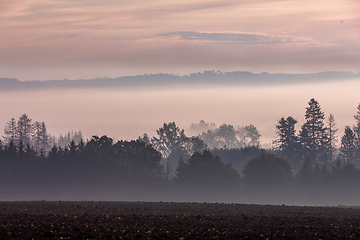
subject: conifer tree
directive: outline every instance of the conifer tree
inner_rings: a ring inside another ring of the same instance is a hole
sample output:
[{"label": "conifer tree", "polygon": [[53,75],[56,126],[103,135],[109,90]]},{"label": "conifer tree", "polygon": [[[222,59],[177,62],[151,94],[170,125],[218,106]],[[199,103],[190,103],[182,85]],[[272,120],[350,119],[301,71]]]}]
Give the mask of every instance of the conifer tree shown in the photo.
[{"label": "conifer tree", "polygon": [[30,144],[32,132],[32,119],[31,119],[25,114],[23,114],[23,115],[19,117],[19,119],[17,123],[18,138],[18,142],[22,142],[25,147],[28,144]]},{"label": "conifer tree", "polygon": [[328,139],[327,150],[328,160],[332,163],[334,159],[334,155],[337,147],[337,138],[336,133],[338,130],[333,114],[330,114],[327,120],[327,128],[326,128]]},{"label": "conifer tree", "polygon": [[355,140],[356,154],[356,158],[359,163],[360,161],[360,103],[357,107],[357,111],[354,117],[356,121],[356,122],[353,128],[354,129],[353,131],[355,135]]},{"label": "conifer tree", "polygon": [[354,162],[356,158],[356,151],[355,138],[355,134],[352,129],[348,126],[346,126],[345,129],[344,134],[341,138],[341,146],[340,150],[342,158],[347,162],[345,163],[354,163]]},{"label": "conifer tree", "polygon": [[37,121],[36,120],[33,124],[33,128],[32,139],[33,148],[37,151],[38,151],[42,148],[40,146],[41,144],[41,134],[40,136],[41,123]]},{"label": "conifer tree", "polygon": [[318,162],[324,161],[324,156],[326,148],[326,145],[328,141],[328,137],[326,132],[326,128],[324,126],[324,121],[325,119],[323,111],[322,111],[319,103],[313,98],[308,102],[309,105],[306,109],[305,118],[306,122],[303,125],[300,134],[300,140],[305,158],[313,159]]},{"label": "conifer tree", "polygon": [[40,152],[40,150],[47,151],[49,150],[50,146],[49,142],[50,136],[47,131],[46,126],[44,122],[40,122],[36,121],[33,125],[33,133],[32,137],[33,147],[36,151]]},{"label": "conifer tree", "polygon": [[278,120],[276,127],[276,131],[277,139],[275,140],[275,144],[277,149],[280,153],[280,156],[284,158],[290,162],[291,164],[296,165],[294,168],[298,168],[299,167],[299,163],[297,160],[298,151],[300,150],[299,139],[298,135],[297,137],[295,126],[297,122],[298,121],[291,116],[290,116],[285,119],[283,116],[280,120]]},{"label": "conifer tree", "polygon": [[6,123],[4,131],[4,137],[3,135],[4,140],[4,144],[6,145],[10,144],[11,140],[14,144],[17,144],[18,142],[18,138],[17,123],[15,119],[13,118],[12,117],[10,121]]}]

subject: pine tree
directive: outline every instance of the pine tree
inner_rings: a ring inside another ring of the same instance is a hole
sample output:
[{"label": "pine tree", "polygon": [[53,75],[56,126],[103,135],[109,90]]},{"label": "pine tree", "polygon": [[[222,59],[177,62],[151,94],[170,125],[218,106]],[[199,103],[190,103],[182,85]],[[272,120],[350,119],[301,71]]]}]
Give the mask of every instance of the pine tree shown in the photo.
[{"label": "pine tree", "polygon": [[32,144],[35,151],[39,151],[41,148],[41,133],[40,135],[41,129],[41,123],[37,121],[36,120],[33,124],[32,128],[33,128],[32,140]]},{"label": "pine tree", "polygon": [[359,163],[360,161],[360,103],[357,107],[357,112],[354,116],[356,122],[353,128],[353,131],[355,135],[355,139],[356,155],[356,159]]},{"label": "pine tree", "polygon": [[39,152],[40,150],[47,151],[49,150],[50,146],[49,139],[50,141],[50,136],[47,131],[46,127],[45,122],[40,122],[36,121],[35,123],[34,121],[33,128],[32,141],[34,150],[35,150]]},{"label": "pine tree", "polygon": [[47,131],[47,129],[44,121],[43,123],[42,121],[41,126],[41,133],[40,131],[41,139],[41,149],[45,151],[47,151],[50,147],[50,141],[49,143],[51,136]]},{"label": "pine tree", "polygon": [[352,129],[348,126],[346,126],[345,129],[344,134],[341,138],[341,146],[340,150],[342,158],[348,163],[354,163],[354,162],[356,158],[356,151],[355,138],[355,134]]},{"label": "pine tree", "polygon": [[276,132],[277,138],[275,141],[276,149],[280,152],[280,156],[284,158],[289,161],[292,165],[295,165],[294,168],[298,168],[299,167],[299,163],[297,159],[298,152],[300,148],[299,142],[299,138],[296,134],[296,131],[295,126],[297,122],[298,121],[291,116],[290,116],[285,119],[283,116],[280,120],[279,119],[276,128]]},{"label": "pine tree", "polygon": [[305,118],[306,122],[303,125],[300,134],[300,141],[302,145],[304,156],[306,158],[313,159],[318,162],[323,161],[324,156],[326,148],[326,144],[328,140],[328,137],[326,133],[326,129],[324,126],[324,121],[325,117],[318,102],[313,98],[308,102],[309,106],[306,109]]},{"label": "pine tree", "polygon": [[337,146],[337,138],[336,133],[338,130],[335,120],[334,116],[331,114],[330,114],[328,119],[327,120],[327,126],[326,130],[328,138],[327,151],[328,158],[330,162],[333,162],[334,158],[334,156]]},{"label": "pine tree", "polygon": [[28,144],[30,144],[32,132],[32,120],[25,114],[23,114],[19,119],[17,124],[18,138],[18,142],[22,142],[25,147]]},{"label": "pine tree", "polygon": [[4,144],[6,145],[10,144],[11,140],[14,144],[17,144],[18,142],[18,133],[16,120],[13,118],[12,117],[10,121],[6,123],[4,131],[4,137],[3,135],[4,140]]}]

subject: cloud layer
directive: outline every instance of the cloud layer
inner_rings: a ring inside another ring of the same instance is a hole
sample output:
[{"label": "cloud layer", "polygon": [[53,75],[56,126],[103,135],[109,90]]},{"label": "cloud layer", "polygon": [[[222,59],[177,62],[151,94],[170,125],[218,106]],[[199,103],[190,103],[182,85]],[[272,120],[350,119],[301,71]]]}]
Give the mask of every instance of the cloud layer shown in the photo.
[{"label": "cloud layer", "polygon": [[358,43],[360,36],[360,18],[358,14],[359,4],[354,0],[315,1],[268,1],[262,0],[250,1],[244,0],[240,1],[226,0],[221,2],[204,0],[195,2],[187,0],[182,2],[155,0],[116,1],[112,0],[96,1],[87,1],[53,0],[49,1],[25,0],[4,1],[0,0],[0,77],[16,77],[21,79],[78,78],[104,76],[114,77],[123,75],[162,72],[185,73],[210,69],[220,69],[226,71],[241,70],[279,72],[314,72],[332,70],[360,71],[354,60],[360,59],[360,47]]},{"label": "cloud layer", "polygon": [[173,32],[156,35],[162,37],[178,37],[183,40],[198,41],[202,41],[205,43],[235,44],[247,44],[252,45],[263,44],[267,45],[268,44],[272,45],[275,44],[297,44],[316,45],[320,45],[324,46],[330,44],[316,42],[315,40],[307,38],[302,38],[291,36],[272,35],[249,33],[227,33],[205,32],[187,32],[184,31],[180,32]]}]

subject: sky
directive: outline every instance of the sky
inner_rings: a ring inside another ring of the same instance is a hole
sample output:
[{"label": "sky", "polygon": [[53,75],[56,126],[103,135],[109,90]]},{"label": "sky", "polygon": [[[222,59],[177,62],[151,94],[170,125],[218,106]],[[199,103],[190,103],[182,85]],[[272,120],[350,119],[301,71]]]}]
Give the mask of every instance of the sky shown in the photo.
[{"label": "sky", "polygon": [[302,73],[328,71],[350,71],[359,72],[360,46],[360,2],[356,0],[230,0],[217,1],[129,0],[79,0],[75,1],[71,0],[0,0],[0,77],[13,77],[22,80],[75,79],[81,78],[113,77],[161,72],[165,73],[184,74],[206,70],[268,72]]}]

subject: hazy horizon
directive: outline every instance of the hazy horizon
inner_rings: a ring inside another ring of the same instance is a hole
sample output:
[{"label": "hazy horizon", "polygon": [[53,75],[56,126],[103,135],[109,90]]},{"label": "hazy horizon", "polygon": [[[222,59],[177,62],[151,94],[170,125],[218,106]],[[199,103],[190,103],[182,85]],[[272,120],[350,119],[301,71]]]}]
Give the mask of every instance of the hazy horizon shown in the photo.
[{"label": "hazy horizon", "polygon": [[27,91],[6,91],[1,93],[0,99],[2,103],[8,102],[12,104],[2,104],[1,110],[0,125],[2,133],[5,125],[13,116],[16,120],[23,112],[35,121],[43,121],[47,124],[48,130],[51,134],[58,136],[72,130],[76,131],[81,130],[87,140],[93,135],[106,135],[117,140],[134,139],[145,133],[151,136],[155,134],[157,129],[165,123],[175,121],[177,125],[187,131],[191,123],[197,123],[202,119],[210,123],[214,123],[218,126],[224,123],[239,126],[254,124],[262,135],[260,139],[263,147],[270,147],[271,141],[275,139],[275,125],[281,117],[292,116],[298,120],[297,129],[303,124],[305,111],[308,101],[312,98],[318,100],[327,118],[332,112],[339,127],[338,136],[342,136],[345,125],[354,125],[353,116],[360,101],[357,96],[357,91],[360,87],[360,82],[356,80],[336,81],[281,85],[204,85],[193,85],[132,88],[54,89],[43,89]]},{"label": "hazy horizon", "polygon": [[[75,81],[81,81],[79,87],[84,87],[87,82],[96,81],[102,81],[106,84],[108,80],[127,83],[129,85],[145,85],[151,86],[151,82],[145,82],[143,79],[150,78],[158,83],[156,77],[161,77],[160,83],[166,83],[167,80],[171,84],[176,84],[176,82],[172,82],[173,78],[186,79],[196,78],[196,75],[202,75],[203,77],[200,83],[214,83],[214,77],[219,79],[232,80],[232,83],[245,84],[251,84],[255,77],[255,83],[259,83],[259,79],[263,78],[260,83],[273,84],[277,84],[281,83],[288,84],[300,84],[304,81],[308,81],[310,80],[315,82],[323,80],[327,81],[336,80],[341,80],[342,76],[346,78],[345,80],[357,78],[359,77],[360,72],[352,71],[339,71],[331,70],[316,72],[270,72],[266,71],[254,72],[243,69],[241,70],[226,71],[218,70],[206,70],[182,73],[182,74],[171,72],[165,72],[147,73],[132,75],[120,75],[111,77],[107,75],[101,76],[95,76],[87,78],[72,78],[42,79],[23,79],[12,76],[0,76],[0,80],[16,80],[22,83],[28,83],[32,84],[37,83],[43,84],[44,82],[51,83],[62,81]],[[211,79],[204,79],[210,75],[208,74],[212,74]],[[252,75],[250,79],[246,79],[247,75]],[[281,79],[275,79],[276,76],[281,76]],[[135,82],[141,78],[142,82]],[[131,83],[133,79],[136,84]],[[269,82],[267,83],[263,80],[269,80]],[[238,77],[238,79],[234,79],[234,76]],[[167,77],[171,78],[171,79],[164,79]],[[63,86],[67,88],[72,86]],[[101,85],[97,85],[97,87],[101,87]]]}]

